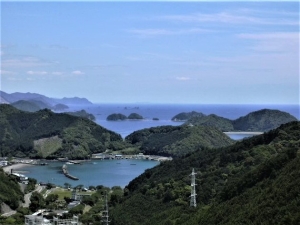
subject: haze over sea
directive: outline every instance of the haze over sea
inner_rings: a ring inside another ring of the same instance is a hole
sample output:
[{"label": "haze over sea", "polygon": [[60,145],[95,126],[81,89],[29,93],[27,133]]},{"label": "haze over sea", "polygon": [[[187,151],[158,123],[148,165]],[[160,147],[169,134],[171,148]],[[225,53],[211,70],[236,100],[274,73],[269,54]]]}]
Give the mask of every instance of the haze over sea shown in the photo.
[{"label": "haze over sea", "polygon": [[[92,113],[96,118],[96,123],[108,129],[120,134],[124,138],[131,133],[137,130],[151,127],[167,125],[177,126],[182,124],[182,122],[175,122],[170,119],[180,112],[189,112],[194,111],[201,112],[207,115],[214,114],[230,119],[234,119],[260,109],[276,109],[287,112],[294,116],[299,120],[299,105],[178,105],[137,103],[135,104],[95,104],[87,107],[79,106],[73,106],[67,111],[75,111],[85,109],[88,113]],[[141,174],[147,169],[158,165],[157,161],[137,160],[127,160],[94,160],[85,162],[81,165],[68,165],[68,169],[69,173],[79,178],[79,180],[75,181],[65,177],[62,173],[61,169],[63,162],[51,162],[46,166],[35,166],[26,168],[26,175],[34,178],[41,182],[50,182],[62,186],[66,183],[70,183],[73,187],[81,184],[85,186],[95,185],[103,185],[108,187],[117,186],[125,187],[130,181]],[[137,113],[143,116],[145,120],[125,121],[107,121],[106,117],[113,113],[121,113],[127,116],[131,113]],[[230,137],[234,139],[241,139],[249,135],[235,135]],[[152,120],[157,117],[160,120]]]}]

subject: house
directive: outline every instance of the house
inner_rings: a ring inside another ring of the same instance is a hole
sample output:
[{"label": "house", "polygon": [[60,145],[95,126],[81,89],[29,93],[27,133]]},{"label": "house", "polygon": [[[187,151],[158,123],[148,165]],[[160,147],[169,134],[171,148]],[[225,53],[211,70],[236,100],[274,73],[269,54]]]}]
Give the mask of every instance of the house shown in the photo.
[{"label": "house", "polygon": [[82,193],[82,192],[80,193],[76,190],[78,189],[73,189],[71,199],[75,200],[76,201],[81,201],[84,196],[91,196],[91,193]]},{"label": "house", "polygon": [[7,166],[8,165],[8,161],[0,161],[0,167]]},{"label": "house", "polygon": [[25,225],[52,225],[52,224],[49,219],[43,218],[43,216],[31,215],[30,215],[25,215]]}]

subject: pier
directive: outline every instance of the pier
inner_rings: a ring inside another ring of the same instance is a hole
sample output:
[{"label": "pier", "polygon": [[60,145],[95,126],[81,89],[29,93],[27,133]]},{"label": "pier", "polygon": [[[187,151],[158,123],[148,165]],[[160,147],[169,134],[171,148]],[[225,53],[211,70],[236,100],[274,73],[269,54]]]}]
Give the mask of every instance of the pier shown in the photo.
[{"label": "pier", "polygon": [[71,175],[72,174],[69,174],[67,170],[67,166],[64,164],[62,167],[63,174],[67,177],[74,180],[78,180],[80,179],[76,177]]}]

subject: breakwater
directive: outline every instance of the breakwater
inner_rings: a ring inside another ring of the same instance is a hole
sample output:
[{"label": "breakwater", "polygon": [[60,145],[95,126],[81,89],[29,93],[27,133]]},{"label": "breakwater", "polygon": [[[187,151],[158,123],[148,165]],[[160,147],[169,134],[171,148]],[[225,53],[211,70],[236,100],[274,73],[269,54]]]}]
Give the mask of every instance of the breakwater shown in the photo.
[{"label": "breakwater", "polygon": [[71,175],[72,174],[69,174],[67,170],[67,166],[64,164],[62,167],[63,174],[67,177],[74,180],[78,180],[80,179],[76,177]]}]

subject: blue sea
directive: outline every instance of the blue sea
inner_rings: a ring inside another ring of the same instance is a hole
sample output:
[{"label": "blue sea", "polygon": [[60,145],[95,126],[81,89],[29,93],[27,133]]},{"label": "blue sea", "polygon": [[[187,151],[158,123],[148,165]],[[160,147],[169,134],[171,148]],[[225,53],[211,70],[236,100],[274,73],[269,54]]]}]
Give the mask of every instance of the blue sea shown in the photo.
[{"label": "blue sea", "polygon": [[[236,119],[251,112],[262,109],[276,109],[287,112],[294,116],[299,120],[299,105],[179,105],[157,104],[95,104],[88,107],[78,106],[72,106],[68,111],[75,111],[85,109],[88,113],[92,113],[96,118],[96,123],[108,129],[120,134],[124,138],[134,131],[146,128],[167,125],[179,126],[183,122],[175,122],[171,120],[177,114],[183,112],[190,112],[192,111],[201,112],[207,115],[214,114],[230,119]],[[130,181],[142,173],[147,169],[158,165],[157,161],[137,160],[122,160],[117,160],[91,161],[85,162],[81,165],[68,165],[68,170],[70,174],[79,178],[79,180],[75,181],[65,177],[62,173],[61,169],[63,162],[51,162],[46,166],[35,166],[26,168],[27,176],[35,178],[40,182],[50,182],[62,186],[66,183],[70,183],[73,187],[81,184],[85,186],[95,185],[103,185],[108,187],[117,186],[125,187]],[[121,113],[127,116],[131,113],[137,113],[144,117],[144,120],[126,121],[107,121],[106,117],[113,113]],[[244,134],[234,134],[229,137],[236,140],[251,136]],[[154,117],[160,120],[153,120]]]},{"label": "blue sea", "polygon": [[[184,105],[176,104],[144,104],[146,103],[127,104],[121,103],[123,104],[95,104],[89,107],[75,106],[70,109],[74,111],[84,109],[88,112],[93,114],[96,118],[96,123],[119,134],[124,138],[128,135],[137,130],[140,130],[146,128],[167,125],[177,126],[182,124],[182,122],[175,122],[170,119],[181,112],[189,112],[194,111],[203,113],[207,115],[214,114],[230,119],[236,119],[249,113],[255,111],[262,109],[275,109],[287,112],[294,116],[299,120],[300,118],[299,105],[234,105],[227,104],[225,105],[205,104],[207,105],[188,104]],[[127,116],[131,113],[137,113],[143,116],[144,120],[108,121],[106,119],[108,115],[113,113],[120,113]],[[250,135],[232,135],[232,139],[240,139],[244,137],[248,137]],[[160,120],[153,120],[153,118],[157,118]]]}]

